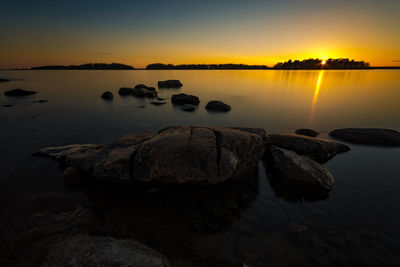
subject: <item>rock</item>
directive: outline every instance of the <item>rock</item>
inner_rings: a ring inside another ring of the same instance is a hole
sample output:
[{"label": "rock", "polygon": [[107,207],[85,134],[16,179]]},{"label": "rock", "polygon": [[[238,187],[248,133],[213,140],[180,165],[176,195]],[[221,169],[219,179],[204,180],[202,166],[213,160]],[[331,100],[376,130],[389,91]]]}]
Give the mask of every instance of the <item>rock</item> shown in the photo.
[{"label": "rock", "polygon": [[391,146],[395,147],[400,146],[400,133],[394,130],[378,128],[343,128],[341,129],[337,129],[330,132],[329,134],[331,137],[352,143],[356,143],[369,145],[382,146]]},{"label": "rock", "polygon": [[157,100],[162,101],[164,101],[166,99],[162,97],[157,97]]},{"label": "rock", "polygon": [[15,105],[11,104],[7,104],[3,105],[3,107],[13,107]]},{"label": "rock", "polygon": [[205,108],[208,110],[212,111],[227,112],[231,110],[231,106],[230,106],[226,104],[221,101],[219,101],[213,100],[208,102]]},{"label": "rock", "polygon": [[198,105],[200,102],[199,98],[196,96],[192,95],[188,95],[184,93],[182,93],[173,95],[172,94],[171,101],[173,104],[182,105],[189,104],[194,105]]},{"label": "rock", "polygon": [[130,240],[122,240],[107,236],[91,236],[84,234],[80,234],[65,239],[54,245],[50,251],[41,267],[54,266],[124,266],[128,267],[167,266],[171,266],[167,259],[156,251],[143,244]]},{"label": "rock", "polygon": [[164,101],[153,101],[149,104],[156,105],[163,105],[167,103]]},{"label": "rock", "polygon": [[177,126],[163,129],[157,134],[150,131],[129,135],[108,144],[91,144],[44,148],[33,155],[51,157],[67,167],[75,167],[84,173],[98,179],[129,182],[133,181],[152,182],[185,183],[215,184],[230,179],[246,178],[253,169],[257,169],[258,161],[262,158],[265,148],[265,141],[259,134],[222,127],[205,127]]},{"label": "rock", "polygon": [[0,78],[0,82],[9,82],[11,80],[5,79]]},{"label": "rock", "polygon": [[158,87],[165,88],[177,88],[183,86],[183,84],[178,80],[168,80],[164,81],[158,81]]},{"label": "rock", "polygon": [[145,105],[142,105],[138,106],[138,108],[142,109],[146,107]]},{"label": "rock", "polygon": [[138,97],[144,97],[153,98],[157,96],[157,92],[149,90],[150,89],[142,88],[134,88],[132,94],[133,96]]},{"label": "rock", "polygon": [[181,110],[191,112],[196,110],[196,107],[194,105],[190,104],[186,104],[182,106],[181,105]]},{"label": "rock", "polygon": [[46,103],[49,101],[47,100],[40,99],[39,101],[38,99],[38,103]]},{"label": "rock", "polygon": [[118,92],[119,94],[119,95],[123,96],[132,95],[134,89],[132,88],[122,87],[124,88],[120,88]]},{"label": "rock", "polygon": [[301,135],[312,137],[315,137],[319,135],[321,133],[317,130],[303,128],[299,129],[298,128],[295,132],[296,134]]},{"label": "rock", "polygon": [[101,98],[107,100],[111,100],[113,99],[113,95],[112,92],[108,91],[104,92],[101,96]]},{"label": "rock", "polygon": [[274,146],[270,147],[268,152],[269,156],[269,160],[276,172],[273,176],[273,180],[277,182],[279,186],[287,190],[306,195],[327,195],[330,191],[334,183],[334,179],[327,169],[313,160],[307,157],[299,155],[292,151],[287,150]]},{"label": "rock", "polygon": [[291,134],[270,134],[267,138],[268,145],[271,145],[288,150],[293,150],[298,154],[307,156],[316,161],[320,163],[323,163],[327,161],[337,154],[340,153],[349,151],[351,149],[349,147],[343,144],[331,141],[318,138],[314,138],[301,135]]},{"label": "rock", "polygon": [[63,175],[63,179],[66,184],[77,184],[81,183],[84,179],[84,175],[78,168],[74,167],[68,167],[64,170]]},{"label": "rock", "polygon": [[34,91],[28,91],[21,89],[14,89],[12,90],[7,91],[3,94],[6,96],[12,96],[17,97],[31,95],[38,93]]}]

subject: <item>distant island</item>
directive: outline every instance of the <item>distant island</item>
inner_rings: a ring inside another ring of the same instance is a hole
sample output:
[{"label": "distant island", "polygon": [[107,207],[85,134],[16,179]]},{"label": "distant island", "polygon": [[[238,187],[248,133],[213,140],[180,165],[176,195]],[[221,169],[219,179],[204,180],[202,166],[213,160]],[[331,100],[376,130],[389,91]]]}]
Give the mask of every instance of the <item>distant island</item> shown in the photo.
[{"label": "distant island", "polygon": [[300,61],[295,59],[294,61],[290,60],[282,63],[278,63],[273,67],[274,69],[291,70],[302,70],[325,69],[369,69],[371,68],[368,62],[350,60],[346,58],[342,58],[338,59],[330,59],[326,60],[316,59],[309,59]]},{"label": "distant island", "polygon": [[153,63],[155,64],[151,64],[146,67],[147,70],[236,70],[236,69],[240,70],[263,69],[269,69],[267,66],[263,65],[257,65],[235,64],[185,64],[177,65],[169,64],[157,63]]},{"label": "distant island", "polygon": [[72,65],[66,66],[60,65],[44,66],[32,67],[31,70],[132,70],[136,69],[132,66],[118,63],[113,63],[109,64],[105,63],[86,63],[88,64],[76,65]]}]

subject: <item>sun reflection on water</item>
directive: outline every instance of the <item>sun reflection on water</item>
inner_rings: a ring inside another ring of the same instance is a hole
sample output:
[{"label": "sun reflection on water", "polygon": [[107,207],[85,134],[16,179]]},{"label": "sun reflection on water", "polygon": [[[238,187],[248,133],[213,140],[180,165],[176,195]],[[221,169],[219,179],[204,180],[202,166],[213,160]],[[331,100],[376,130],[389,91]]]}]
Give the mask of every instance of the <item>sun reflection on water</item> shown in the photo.
[{"label": "sun reflection on water", "polygon": [[321,86],[322,80],[324,74],[324,70],[321,70],[319,73],[317,82],[316,87],[315,89],[313,98],[311,107],[310,122],[310,126],[314,126],[313,125],[315,114],[315,110],[318,98],[319,92]]}]

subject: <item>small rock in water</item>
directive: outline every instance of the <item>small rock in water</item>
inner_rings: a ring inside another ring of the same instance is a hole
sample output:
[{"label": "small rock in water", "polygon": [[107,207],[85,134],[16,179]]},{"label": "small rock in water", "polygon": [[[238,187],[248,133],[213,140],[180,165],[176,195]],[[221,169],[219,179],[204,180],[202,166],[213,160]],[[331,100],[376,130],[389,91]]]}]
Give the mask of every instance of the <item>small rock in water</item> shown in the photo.
[{"label": "small rock in water", "polygon": [[182,105],[189,104],[194,105],[198,105],[200,102],[199,98],[197,96],[185,94],[186,93],[182,93],[178,94],[172,95],[171,100],[172,104]]},{"label": "small rock in water", "polygon": [[183,86],[183,84],[178,80],[167,80],[165,81],[159,81],[158,83],[158,87],[165,88],[177,88]]},{"label": "small rock in water", "polygon": [[135,97],[139,97],[143,98],[144,97],[153,98],[157,96],[157,92],[155,91],[150,90],[147,88],[134,88],[132,94]]},{"label": "small rock in water", "polygon": [[118,92],[119,94],[119,95],[123,96],[130,95],[132,94],[134,89],[132,88],[122,87],[124,88],[120,88]]},{"label": "small rock in water", "polygon": [[34,91],[29,91],[21,89],[14,89],[12,90],[7,91],[3,94],[6,96],[12,96],[16,97],[32,95],[38,93]]},{"label": "small rock in water", "polygon": [[157,97],[157,100],[162,101],[164,101],[166,99],[162,97]]},{"label": "small rock in water", "polygon": [[142,105],[138,106],[138,108],[142,109],[146,107],[145,105]]},{"label": "small rock in water", "polygon": [[9,82],[11,80],[5,79],[0,78],[0,82]]},{"label": "small rock in water", "polygon": [[13,107],[13,104],[6,104],[4,105],[2,106],[4,107]]},{"label": "small rock in water", "polygon": [[196,109],[196,107],[194,105],[190,104],[186,104],[182,106],[181,105],[181,110],[186,111],[195,111]]},{"label": "small rock in water", "polygon": [[302,129],[297,129],[295,132],[296,134],[301,135],[312,137],[315,137],[319,135],[321,133],[317,130],[310,129],[304,128],[300,128]]},{"label": "small rock in water", "polygon": [[167,103],[164,101],[154,101],[149,104],[156,105],[162,105]]},{"label": "small rock in water", "polygon": [[347,142],[363,144],[369,145],[384,146],[394,146],[392,147],[400,146],[400,133],[394,130],[378,128],[344,128],[342,129],[338,129],[334,130],[329,133],[330,136]]},{"label": "small rock in water", "polygon": [[205,108],[208,110],[212,111],[227,112],[231,110],[231,106],[221,101],[213,100],[208,102]]},{"label": "small rock in water", "polygon": [[104,92],[101,96],[101,98],[107,100],[111,100],[113,99],[113,95],[112,92],[108,91]]}]

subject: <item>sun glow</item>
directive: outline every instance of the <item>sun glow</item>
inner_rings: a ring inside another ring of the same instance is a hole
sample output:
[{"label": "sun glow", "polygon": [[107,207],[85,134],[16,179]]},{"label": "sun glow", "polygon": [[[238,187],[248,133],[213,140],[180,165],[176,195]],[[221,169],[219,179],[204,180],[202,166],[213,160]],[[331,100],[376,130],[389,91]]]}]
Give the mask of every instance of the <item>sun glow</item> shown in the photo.
[{"label": "sun glow", "polygon": [[324,65],[326,64],[326,60],[322,60],[321,64]]}]

